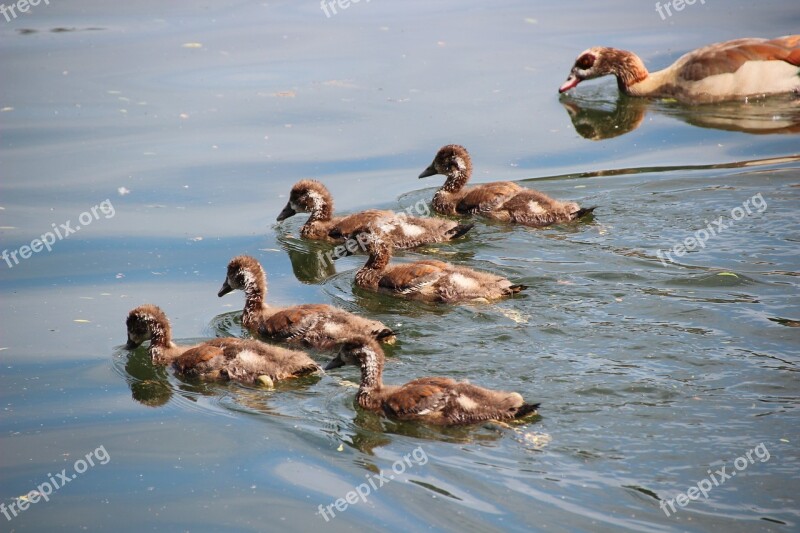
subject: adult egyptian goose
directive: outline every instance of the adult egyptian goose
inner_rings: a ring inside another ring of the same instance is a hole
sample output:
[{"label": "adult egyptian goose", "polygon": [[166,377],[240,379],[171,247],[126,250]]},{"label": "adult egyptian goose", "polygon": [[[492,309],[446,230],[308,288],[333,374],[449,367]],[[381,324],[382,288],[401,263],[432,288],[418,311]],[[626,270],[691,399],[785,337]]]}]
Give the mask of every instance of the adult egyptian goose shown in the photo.
[{"label": "adult egyptian goose", "polygon": [[395,339],[394,331],[378,321],[370,320],[326,304],[305,304],[281,308],[268,306],[265,302],[267,289],[266,274],[257,260],[252,257],[243,255],[234,258],[228,263],[226,279],[218,293],[219,297],[238,289],[245,291],[245,304],[242,316],[242,325],[252,333],[261,338],[302,345],[321,350],[332,349],[346,338],[356,335],[368,335],[383,342],[392,343]]},{"label": "adult egyptian goose", "polygon": [[619,89],[627,95],[670,98],[689,103],[703,103],[800,91],[800,35],[791,35],[774,39],[746,38],[713,44],[685,54],[670,66],[657,72],[649,73],[641,59],[632,52],[608,47],[596,47],[588,49],[579,55],[566,81],[558,90],[562,93],[578,85],[581,81],[611,74],[616,76]]},{"label": "adult egyptian goose", "polygon": [[171,365],[178,373],[192,377],[233,380],[249,383],[258,383],[271,386],[275,381],[296,377],[319,371],[319,366],[303,352],[265,344],[256,340],[232,338],[218,338],[194,345],[180,346],[173,343],[170,323],[164,312],[158,306],[147,304],[131,310],[126,321],[128,338],[126,348],[133,349],[150,339],[149,351],[154,365]]},{"label": "adult egyptian goose", "polygon": [[448,219],[414,217],[386,210],[368,210],[340,217],[333,217],[333,199],[326,187],[320,182],[313,180],[301,180],[292,187],[288,203],[276,219],[280,222],[299,212],[311,213],[301,230],[301,236],[310,239],[342,242],[358,233],[359,229],[367,225],[378,225],[397,248],[410,248],[426,244],[447,241],[460,237],[472,228],[472,225],[464,225]]},{"label": "adult egyptian goose", "polygon": [[366,247],[369,257],[364,267],[357,271],[355,278],[356,285],[366,289],[411,299],[432,302],[452,303],[468,301],[484,301],[495,300],[514,295],[527,288],[525,285],[514,285],[504,277],[459,266],[436,260],[425,260],[389,266],[392,253],[392,245],[377,232],[373,231],[365,241]]},{"label": "adult egyptian goose", "polygon": [[557,201],[538,191],[525,188],[513,182],[495,182],[466,187],[472,173],[471,159],[466,149],[459,145],[446,145],[439,150],[430,166],[419,175],[419,179],[439,174],[447,176],[445,183],[434,195],[432,205],[434,210],[445,215],[478,214],[497,220],[538,227],[574,220],[592,212],[596,207],[580,208],[577,203]]},{"label": "adult egyptian goose", "polygon": [[518,419],[536,414],[540,404],[525,403],[522,396],[515,392],[496,391],[442,377],[428,377],[416,379],[400,386],[384,385],[382,381],[384,354],[379,345],[370,339],[362,337],[349,340],[344,344],[334,359],[326,366],[326,370],[343,366],[347,364],[360,366],[361,382],[356,396],[357,402],[362,408],[401,420],[412,420],[438,425],[462,425],[491,420],[503,420]]}]

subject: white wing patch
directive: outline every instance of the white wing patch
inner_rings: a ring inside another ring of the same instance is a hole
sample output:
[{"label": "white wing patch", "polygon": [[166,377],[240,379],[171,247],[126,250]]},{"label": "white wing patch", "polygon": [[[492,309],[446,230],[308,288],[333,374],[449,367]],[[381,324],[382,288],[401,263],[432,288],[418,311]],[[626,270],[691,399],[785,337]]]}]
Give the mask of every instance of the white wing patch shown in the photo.
[{"label": "white wing patch", "polygon": [[450,275],[450,280],[456,285],[465,289],[474,289],[479,288],[480,284],[477,280],[463,275],[459,273],[454,273]]},{"label": "white wing patch", "polygon": [[342,331],[342,327],[340,324],[332,322],[326,322],[323,327],[323,330],[328,334],[334,337],[339,335]]},{"label": "white wing patch", "polygon": [[401,222],[400,227],[404,235],[411,237],[416,237],[423,234],[425,232],[425,228],[409,223],[405,222]]},{"label": "white wing patch", "polygon": [[539,214],[544,214],[546,211],[537,201],[531,200],[528,204],[528,209],[532,214],[541,215]]},{"label": "white wing patch", "polygon": [[462,394],[456,398],[456,402],[464,409],[468,411],[472,411],[478,408],[478,404],[471,398]]},{"label": "white wing patch", "polygon": [[258,368],[263,362],[263,358],[258,354],[250,350],[243,350],[237,354],[237,358],[240,362],[244,368],[250,370]]}]

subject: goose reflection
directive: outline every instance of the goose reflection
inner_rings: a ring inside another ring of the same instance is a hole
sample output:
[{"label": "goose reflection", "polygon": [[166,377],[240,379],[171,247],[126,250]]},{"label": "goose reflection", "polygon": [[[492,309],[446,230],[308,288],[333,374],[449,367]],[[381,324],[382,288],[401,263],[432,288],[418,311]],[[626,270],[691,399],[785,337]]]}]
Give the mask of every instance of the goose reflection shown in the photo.
[{"label": "goose reflection", "polygon": [[742,102],[738,101],[692,106],[669,100],[651,100],[627,97],[623,95],[613,98],[606,96],[591,97],[591,95],[567,96],[560,97],[560,102],[567,112],[577,133],[590,140],[600,140],[614,138],[634,130],[640,126],[649,111],[676,118],[693,126],[754,134],[800,134],[800,99],[792,95],[780,96]]}]

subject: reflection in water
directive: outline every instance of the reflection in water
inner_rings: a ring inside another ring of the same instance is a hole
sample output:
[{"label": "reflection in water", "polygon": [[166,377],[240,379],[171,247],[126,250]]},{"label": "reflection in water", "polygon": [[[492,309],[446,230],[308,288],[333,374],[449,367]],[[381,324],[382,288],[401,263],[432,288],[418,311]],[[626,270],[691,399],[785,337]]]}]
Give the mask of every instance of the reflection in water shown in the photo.
[{"label": "reflection in water", "polygon": [[327,254],[335,247],[320,241],[309,241],[296,238],[278,231],[276,237],[280,245],[287,253],[291,262],[293,271],[298,281],[308,284],[318,284],[336,274],[336,270],[331,258],[333,254]]},{"label": "reflection in water", "polygon": [[130,388],[133,399],[146,406],[155,407],[165,405],[172,396],[172,390],[167,379],[167,372],[165,367],[152,365],[150,354],[144,349],[131,350],[126,362],[124,369],[125,376]]},{"label": "reflection in water", "polygon": [[785,134],[800,133],[800,98],[789,95],[773,97],[746,102],[737,101],[695,106],[686,105],[670,100],[650,100],[619,95],[615,98],[590,94],[581,96],[565,95],[560,98],[561,103],[567,111],[575,129],[582,137],[593,140],[611,139],[639,128],[648,111],[655,112],[674,117],[694,126],[755,134]]},{"label": "reflection in water", "polygon": [[152,407],[159,407],[167,404],[173,396],[173,392],[178,392],[181,398],[194,403],[199,396],[214,396],[215,392],[209,383],[198,380],[191,380],[171,382],[168,367],[153,364],[149,352],[146,348],[140,347],[134,350],[121,349],[118,355],[114,358],[116,370],[124,377],[130,388],[133,399],[144,405]]},{"label": "reflection in water", "polygon": [[560,100],[562,105],[567,111],[575,129],[582,137],[592,140],[599,140],[613,138],[627,133],[639,127],[646,113],[647,100],[639,98],[632,98],[622,95],[614,102],[604,100],[585,102],[569,96],[562,96]]}]

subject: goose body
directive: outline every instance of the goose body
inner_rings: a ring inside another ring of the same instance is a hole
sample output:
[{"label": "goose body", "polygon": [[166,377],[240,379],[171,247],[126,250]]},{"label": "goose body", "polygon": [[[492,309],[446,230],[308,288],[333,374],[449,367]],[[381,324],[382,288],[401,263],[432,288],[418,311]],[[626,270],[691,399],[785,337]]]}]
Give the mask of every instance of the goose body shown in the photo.
[{"label": "goose body", "polygon": [[426,244],[452,240],[466,233],[472,226],[465,226],[449,219],[413,217],[403,213],[397,213],[387,210],[368,210],[340,217],[333,217],[333,199],[326,187],[320,182],[313,180],[301,180],[293,186],[288,203],[278,217],[279,222],[299,212],[306,212],[311,215],[301,229],[301,236],[309,239],[342,242],[358,233],[360,229],[368,225],[379,226],[397,248],[410,248]]},{"label": "goose body", "polygon": [[374,233],[365,241],[369,257],[367,263],[355,274],[355,282],[359,287],[396,296],[423,301],[450,303],[469,301],[495,300],[513,295],[525,289],[525,285],[514,285],[504,277],[436,260],[425,260],[389,266],[392,252],[392,246],[378,234]]},{"label": "goose body", "polygon": [[343,338],[359,334],[370,336],[383,342],[393,342],[395,338],[394,332],[379,321],[370,320],[326,304],[305,304],[281,308],[268,306],[265,302],[267,288],[265,272],[257,260],[249,256],[239,256],[232,259],[228,265],[226,279],[217,295],[221,297],[230,292],[239,289],[244,291],[246,299],[242,317],[242,325],[252,333],[261,338],[307,346],[322,350],[330,349],[341,342]]},{"label": "goose body", "polygon": [[531,226],[545,226],[557,223],[572,221],[592,212],[594,208],[582,209],[576,202],[563,202],[553,199],[541,192],[523,187],[513,182],[495,182],[467,187],[467,183],[472,175],[472,165],[470,156],[466,149],[459,145],[446,145],[439,150],[430,166],[420,174],[419,179],[443,173],[447,178],[444,185],[433,196],[432,206],[435,211],[447,215],[463,215],[476,214],[497,220]]},{"label": "goose body", "polygon": [[519,393],[492,390],[442,377],[428,377],[416,379],[400,386],[384,385],[382,381],[384,354],[379,345],[370,339],[357,337],[344,344],[335,358],[325,368],[332,369],[348,364],[359,366],[361,371],[361,380],[356,401],[362,408],[401,420],[412,420],[438,425],[464,425],[490,420],[507,420],[526,417],[537,413],[539,404],[527,404]]},{"label": "goose body", "polygon": [[564,92],[578,85],[581,81],[613,74],[617,79],[619,89],[627,95],[666,98],[672,98],[688,103],[703,103],[763,96],[800,91],[800,35],[791,35],[773,39],[745,38],[710,45],[687,53],[670,66],[662,70],[650,73],[637,55],[629,51],[606,47],[590,48],[579,55],[566,82],[560,87],[559,92]]},{"label": "goose body", "polygon": [[150,342],[149,351],[154,364],[170,365],[180,374],[191,377],[233,380],[249,383],[271,384],[275,381],[296,377],[320,370],[319,366],[303,352],[265,344],[255,340],[232,338],[218,338],[194,345],[182,346],[173,343],[169,320],[161,309],[153,305],[143,305],[130,311],[127,318],[128,341],[126,348],[133,349],[149,338]]}]

